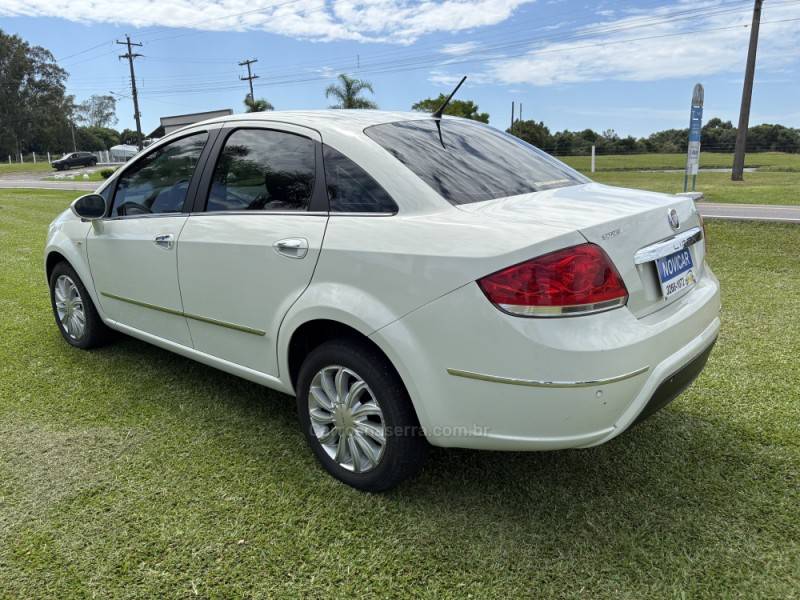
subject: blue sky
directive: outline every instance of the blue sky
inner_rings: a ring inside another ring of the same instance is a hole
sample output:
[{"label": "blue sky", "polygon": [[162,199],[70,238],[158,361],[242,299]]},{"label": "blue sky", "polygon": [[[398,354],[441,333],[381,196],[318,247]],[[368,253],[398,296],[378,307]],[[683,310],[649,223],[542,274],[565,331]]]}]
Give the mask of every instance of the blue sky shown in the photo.
[{"label": "blue sky", "polygon": [[[245,58],[256,58],[256,97],[266,97],[277,109],[326,108],[324,89],[340,71],[372,81],[380,108],[406,110],[417,100],[449,90],[463,73],[470,76],[459,96],[475,100],[497,128],[509,125],[511,100],[523,104],[523,117],[542,120],[553,130],[590,128],[640,136],[666,127],[686,127],[692,86],[697,82],[705,84],[706,118],[737,119],[753,2],[737,0],[612,2],[579,0],[431,0],[422,3],[405,0],[104,0],[0,0],[0,28],[51,50],[69,72],[68,91],[79,99],[112,91],[121,94],[118,105],[119,128],[133,126],[127,63],[116,58],[124,50],[112,42],[128,33],[143,44],[136,65],[144,130],[153,130],[160,116],[221,108],[240,110],[248,86],[237,78],[246,71],[236,63]],[[769,0],[765,1],[751,123],[774,122],[800,127],[800,0]]]}]

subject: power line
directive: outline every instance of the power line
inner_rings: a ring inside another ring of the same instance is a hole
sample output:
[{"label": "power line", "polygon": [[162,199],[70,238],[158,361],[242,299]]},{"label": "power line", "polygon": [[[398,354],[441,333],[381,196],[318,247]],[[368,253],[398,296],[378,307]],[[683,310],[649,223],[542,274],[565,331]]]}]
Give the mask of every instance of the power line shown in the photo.
[{"label": "power line", "polygon": [[[457,64],[489,62],[527,56],[567,52],[579,49],[626,44],[631,42],[684,36],[707,32],[747,28],[746,24],[722,27],[704,28],[666,34],[643,36],[611,41],[552,49],[544,49],[531,51],[499,57],[490,57],[460,60],[447,63],[449,65]],[[220,82],[220,85],[213,84],[192,89],[180,88],[169,88],[155,89],[149,94],[168,96],[231,90],[237,87]],[[382,67],[378,69],[363,69],[363,73],[380,74],[404,72],[433,67],[430,61],[418,61],[420,62],[394,67]],[[286,85],[293,85],[328,80],[328,76],[323,75],[301,78],[266,78],[271,87]],[[800,18],[763,21],[761,25],[796,21],[800,21]]]},{"label": "power line", "polygon": [[115,43],[127,46],[127,53],[119,56],[120,59],[125,58],[129,61],[131,84],[131,89],[134,108],[134,116],[138,135],[137,142],[139,151],[143,148],[142,139],[142,135],[138,97],[134,68],[134,59],[143,55],[132,51],[132,46],[142,47],[143,43],[133,43],[127,34],[125,42],[117,41]]},{"label": "power line", "polygon": [[253,80],[259,78],[259,76],[252,73],[251,69],[251,65],[259,61],[257,59],[247,59],[238,63],[240,67],[246,65],[248,73],[247,77],[240,76],[239,79],[248,81],[250,91],[249,93],[249,97],[251,101],[255,100],[253,89]]}]

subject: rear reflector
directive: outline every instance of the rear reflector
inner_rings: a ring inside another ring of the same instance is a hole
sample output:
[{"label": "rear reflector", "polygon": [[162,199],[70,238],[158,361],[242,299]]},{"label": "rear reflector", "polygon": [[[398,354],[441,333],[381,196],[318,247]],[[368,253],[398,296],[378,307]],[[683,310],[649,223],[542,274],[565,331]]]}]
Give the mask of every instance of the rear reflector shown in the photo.
[{"label": "rear reflector", "polygon": [[628,296],[627,290],[619,274],[605,252],[597,245],[588,243],[553,252],[507,268],[480,279],[477,283],[490,301],[504,311],[516,315],[535,317],[547,317],[568,316],[603,311],[625,305]]}]

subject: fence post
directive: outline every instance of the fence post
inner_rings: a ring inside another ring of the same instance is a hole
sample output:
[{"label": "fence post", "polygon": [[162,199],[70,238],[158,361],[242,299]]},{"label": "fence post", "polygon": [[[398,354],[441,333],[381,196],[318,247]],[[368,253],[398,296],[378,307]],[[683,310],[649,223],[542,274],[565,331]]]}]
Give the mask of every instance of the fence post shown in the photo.
[{"label": "fence post", "polygon": [[47,153],[47,160],[48,164],[52,162],[51,160],[51,156],[49,150]]},{"label": "fence post", "polygon": [[595,171],[595,147],[594,143],[591,147],[591,172],[594,173]]},{"label": "fence post", "polygon": [[33,164],[36,164],[36,155],[35,150],[32,154],[33,158]]}]

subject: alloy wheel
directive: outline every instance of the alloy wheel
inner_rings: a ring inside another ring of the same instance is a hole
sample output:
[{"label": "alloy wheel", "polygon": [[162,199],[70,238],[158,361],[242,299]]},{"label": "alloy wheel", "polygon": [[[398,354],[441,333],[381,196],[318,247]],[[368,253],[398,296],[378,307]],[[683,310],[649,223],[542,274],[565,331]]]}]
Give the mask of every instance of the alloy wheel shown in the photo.
[{"label": "alloy wheel", "polygon": [[353,370],[337,365],[325,367],[316,373],[312,380],[308,397],[308,405],[311,427],[316,438],[329,457],[346,470],[358,473],[370,471],[378,465],[383,455],[386,444],[385,420],[380,406],[366,382]]},{"label": "alloy wheel", "polygon": [[54,291],[55,306],[58,318],[64,330],[71,339],[80,340],[84,336],[86,329],[86,315],[83,300],[77,287],[73,280],[68,275],[60,275],[55,282]]}]

